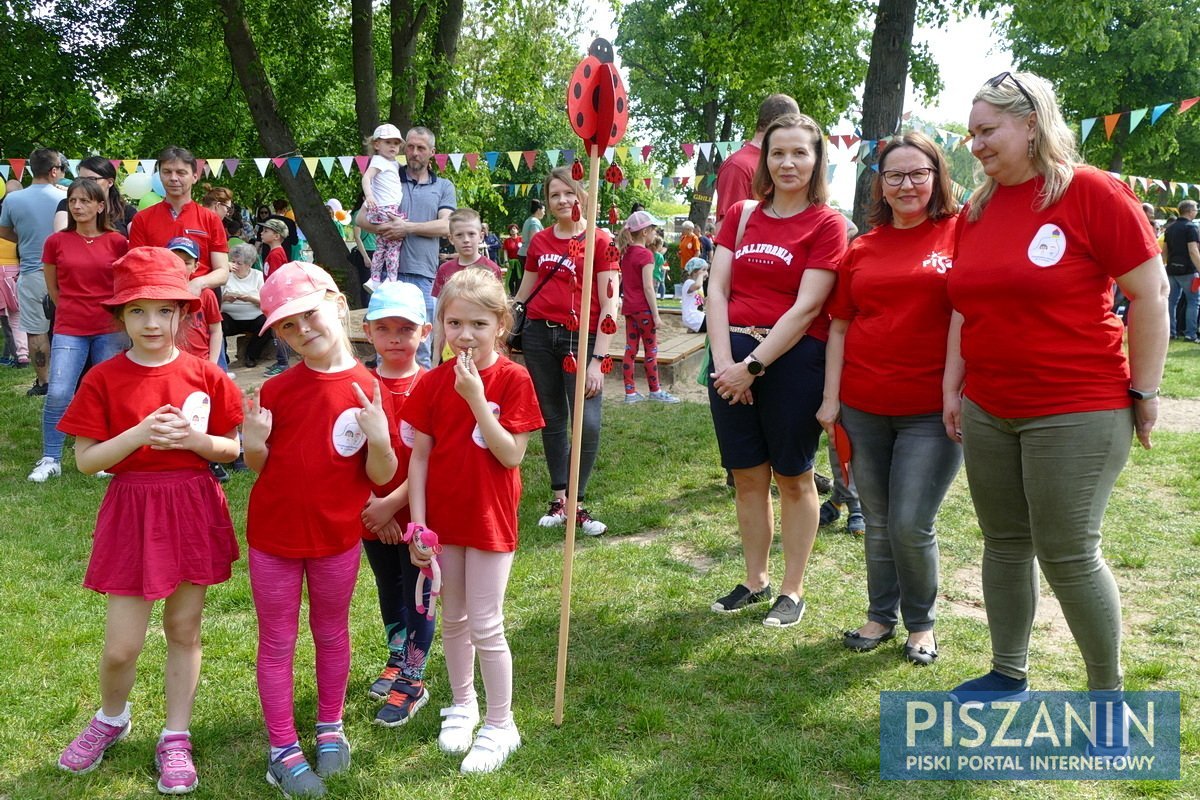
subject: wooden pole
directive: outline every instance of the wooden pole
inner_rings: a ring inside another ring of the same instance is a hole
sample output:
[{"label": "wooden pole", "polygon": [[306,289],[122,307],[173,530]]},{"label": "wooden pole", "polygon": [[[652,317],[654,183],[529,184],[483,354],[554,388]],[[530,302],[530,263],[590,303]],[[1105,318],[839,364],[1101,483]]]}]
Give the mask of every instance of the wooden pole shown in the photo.
[{"label": "wooden pole", "polygon": [[561,727],[563,718],[570,617],[571,585],[577,516],[581,450],[587,370],[591,362],[587,350],[591,321],[590,316],[592,295],[598,207],[600,163],[600,148],[594,144],[589,154],[590,166],[586,211],[585,250],[582,277],[582,293],[576,354],[577,361],[566,512],[567,516],[560,604],[560,618],[553,722],[556,727]]}]

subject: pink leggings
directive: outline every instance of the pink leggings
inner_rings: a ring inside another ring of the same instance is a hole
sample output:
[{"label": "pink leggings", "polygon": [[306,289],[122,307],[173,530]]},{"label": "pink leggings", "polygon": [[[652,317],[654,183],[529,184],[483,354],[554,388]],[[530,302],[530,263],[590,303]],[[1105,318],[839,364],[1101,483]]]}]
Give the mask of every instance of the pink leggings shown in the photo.
[{"label": "pink leggings", "polygon": [[440,557],[443,577],[442,600],[442,628],[443,648],[455,705],[474,705],[476,701],[474,678],[475,655],[478,651],[487,704],[486,723],[505,726],[511,721],[512,659],[504,630],[503,603],[514,554],[446,545]]},{"label": "pink leggings", "polygon": [[660,390],[660,385],[657,361],[658,346],[656,329],[653,322],[653,316],[649,310],[626,315],[626,342],[622,368],[625,392],[630,395],[636,391],[636,387],[634,374],[636,357],[640,342],[644,342],[645,357],[643,363],[648,385],[649,391],[656,392]]},{"label": "pink leggings", "polygon": [[257,678],[261,704],[271,746],[282,747],[297,741],[293,704],[294,686],[293,666],[298,633],[302,585],[307,574],[310,610],[309,622],[315,645],[316,677],[318,703],[317,722],[333,722],[341,720],[349,676],[351,655],[348,616],[360,561],[360,552],[357,543],[344,553],[320,558],[300,559],[274,556],[250,547],[248,562],[250,581],[258,619],[259,637],[257,664]]}]

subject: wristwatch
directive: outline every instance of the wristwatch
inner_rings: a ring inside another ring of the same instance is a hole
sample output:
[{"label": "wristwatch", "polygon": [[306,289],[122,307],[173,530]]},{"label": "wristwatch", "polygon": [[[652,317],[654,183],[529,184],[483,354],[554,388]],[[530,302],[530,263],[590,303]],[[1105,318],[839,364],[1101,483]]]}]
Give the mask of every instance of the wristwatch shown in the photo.
[{"label": "wristwatch", "polygon": [[1142,391],[1131,387],[1128,390],[1128,395],[1135,400],[1149,400],[1157,397],[1159,393],[1159,389],[1155,389],[1147,391]]},{"label": "wristwatch", "polygon": [[765,365],[752,352],[742,361],[746,366],[748,373],[752,376],[757,376],[761,374],[765,371]]},{"label": "wristwatch", "polygon": [[593,353],[590,357],[592,360],[601,361],[601,362],[605,359],[605,355]]}]

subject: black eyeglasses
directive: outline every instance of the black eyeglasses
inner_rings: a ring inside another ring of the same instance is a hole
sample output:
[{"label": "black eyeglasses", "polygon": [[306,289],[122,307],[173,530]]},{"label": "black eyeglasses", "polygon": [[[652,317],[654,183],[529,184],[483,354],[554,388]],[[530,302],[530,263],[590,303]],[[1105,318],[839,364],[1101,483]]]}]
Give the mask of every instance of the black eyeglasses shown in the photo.
[{"label": "black eyeglasses", "polygon": [[1015,86],[1029,103],[1032,109],[1036,111],[1036,105],[1032,97],[1025,88],[1011,72],[1005,71],[987,81],[985,85],[991,88],[999,87],[1003,83],[1005,79],[1010,79]]},{"label": "black eyeglasses", "polygon": [[914,186],[925,184],[936,171],[934,168],[922,168],[906,172],[900,171],[885,171],[880,174],[885,183],[890,186],[901,186],[907,177]]}]

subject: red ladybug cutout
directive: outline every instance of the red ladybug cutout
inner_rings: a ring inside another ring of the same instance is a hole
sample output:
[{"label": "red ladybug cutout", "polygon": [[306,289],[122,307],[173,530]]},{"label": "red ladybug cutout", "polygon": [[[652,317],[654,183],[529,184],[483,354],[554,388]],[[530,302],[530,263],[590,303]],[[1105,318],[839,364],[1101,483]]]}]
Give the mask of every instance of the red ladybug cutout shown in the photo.
[{"label": "red ladybug cutout", "polygon": [[606,250],[605,256],[607,261],[611,263],[619,263],[621,260],[621,255],[620,251],[615,244],[610,243]]},{"label": "red ladybug cutout", "polygon": [[610,207],[608,214],[609,222],[611,226],[615,226],[619,220],[619,213],[617,207],[614,205]]},{"label": "red ladybug cutout", "polygon": [[613,361],[611,356],[606,355],[601,362],[600,367],[602,374],[610,374],[613,368]]},{"label": "red ladybug cutout", "polygon": [[607,293],[607,297],[611,299],[614,295],[613,281],[608,281],[606,285]]},{"label": "red ladybug cutout", "polygon": [[569,354],[563,358],[562,369],[569,374],[575,374],[577,371],[577,362],[575,357],[573,354]]},{"label": "red ladybug cutout", "polygon": [[618,185],[623,181],[624,177],[623,172],[620,166],[616,164],[611,164],[606,170],[604,176],[605,180],[611,184]]},{"label": "red ladybug cutout", "polygon": [[573,332],[578,330],[580,326],[579,318],[576,312],[573,309],[564,324],[564,327],[569,331]]},{"label": "red ladybug cutout", "polygon": [[578,201],[576,201],[572,208],[571,213],[571,217],[573,221],[578,222],[581,218],[581,207]]},{"label": "red ladybug cutout", "polygon": [[612,45],[605,39],[597,38],[590,45],[587,56],[577,65],[568,84],[567,106],[570,123],[576,134],[580,136],[589,152],[593,147],[602,151],[623,137],[628,121],[628,104],[626,91],[613,62],[614,58]]},{"label": "red ladybug cutout", "polygon": [[611,315],[606,315],[600,324],[600,328],[601,332],[611,335],[617,331],[617,326]]},{"label": "red ladybug cutout", "polygon": [[573,163],[571,169],[572,178],[577,181],[581,181],[584,176],[584,168],[582,162],[577,158]]},{"label": "red ladybug cutout", "polygon": [[568,257],[576,261],[583,258],[585,252],[585,244],[580,238],[574,238],[568,243],[567,252]]}]

